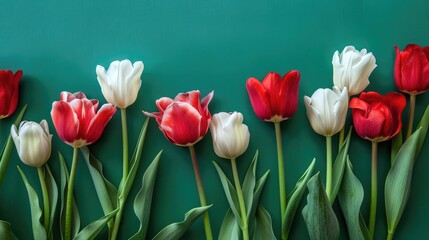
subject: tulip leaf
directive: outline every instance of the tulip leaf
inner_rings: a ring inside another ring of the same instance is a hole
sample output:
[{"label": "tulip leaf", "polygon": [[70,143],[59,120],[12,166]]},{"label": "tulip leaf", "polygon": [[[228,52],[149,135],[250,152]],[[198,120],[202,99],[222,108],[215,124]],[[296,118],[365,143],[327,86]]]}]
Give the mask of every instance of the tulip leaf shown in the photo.
[{"label": "tulip leaf", "polygon": [[53,239],[53,234],[52,227],[55,220],[55,214],[58,201],[58,188],[54,178],[48,165],[49,164],[45,164],[45,180],[47,187],[48,194],[50,207],[49,212],[50,212],[48,229],[46,229],[47,233],[48,239]]},{"label": "tulip leaf", "polygon": [[291,192],[289,197],[288,198],[288,202],[285,213],[283,217],[283,221],[284,223],[282,227],[282,231],[287,237],[289,233],[293,222],[295,217],[296,212],[306,189],[307,184],[312,174],[315,165],[316,159],[313,159],[309,166],[304,173],[299,179],[296,184],[294,188]]},{"label": "tulip leaf", "polygon": [[[60,222],[60,226],[61,238],[64,239],[64,232],[65,220],[66,202],[68,190],[68,186],[69,174],[64,158],[60,152],[59,155],[60,164],[61,178],[61,185],[60,189],[61,195],[61,201]],[[78,233],[80,228],[80,218],[79,214],[75,200],[73,195],[72,199],[72,203],[71,232],[71,238],[75,237]]]},{"label": "tulip leaf", "polygon": [[387,176],[385,184],[385,204],[388,227],[388,231],[391,235],[394,233],[401,217],[407,202],[410,191],[412,178],[413,168],[416,157],[417,147],[421,133],[421,128],[419,128],[407,139],[399,151],[393,164]]},{"label": "tulip leaf", "polygon": [[98,198],[102,207],[104,214],[106,215],[116,209],[117,205],[117,190],[115,186],[107,180],[103,173],[103,167],[101,162],[90,152],[88,147],[82,147],[80,149],[84,157],[94,184]]},{"label": "tulip leaf", "polygon": [[24,183],[27,190],[28,195],[30,203],[32,228],[34,239],[47,239],[47,235],[44,227],[40,220],[42,215],[42,211],[39,204],[39,199],[37,194],[33,187],[31,186],[26,177],[24,173],[19,166],[17,166],[18,170],[20,173]]},{"label": "tulip leaf", "polygon": [[341,209],[344,216],[347,227],[350,240],[370,240],[371,238],[368,230],[365,224],[361,219],[360,209],[364,198],[364,190],[359,180],[353,173],[352,169],[352,165],[349,159],[347,159],[347,164],[340,189],[338,193],[338,198]]},{"label": "tulip leaf", "polygon": [[2,220],[0,220],[0,236],[5,240],[15,240],[17,239],[15,235],[13,234],[10,223]]},{"label": "tulip leaf", "polygon": [[[2,183],[9,163],[11,154],[13,149],[13,141],[11,136],[10,133],[5,143],[1,152],[0,159],[0,187]],[[21,110],[18,115],[14,122],[14,126],[18,126],[22,119],[24,114],[27,107],[27,105],[25,105]]]},{"label": "tulip leaf", "polygon": [[307,226],[308,232],[311,240],[321,239],[325,239],[334,240],[339,238],[339,224],[330,202],[326,194],[323,186],[321,180],[320,173],[316,173],[308,182],[307,186],[309,191],[307,198],[307,205],[303,208],[302,213]]},{"label": "tulip leaf", "polygon": [[153,239],[154,240],[162,240],[166,239],[173,240],[179,239],[189,228],[197,219],[209,209],[212,205],[207,206],[194,208],[189,211],[185,214],[185,218],[184,221],[170,224],[161,230]]},{"label": "tulip leaf", "polygon": [[267,210],[260,205],[258,205],[256,213],[255,224],[252,240],[266,239],[276,239],[272,228],[272,224],[271,217]]},{"label": "tulip leaf", "polygon": [[416,154],[416,158],[418,157],[423,146],[425,140],[429,125],[429,105],[428,105],[417,127],[417,129],[421,128],[421,132],[418,140]]},{"label": "tulip leaf", "polygon": [[335,201],[338,191],[340,187],[344,172],[347,162],[348,149],[349,149],[351,135],[353,127],[350,127],[349,131],[345,140],[341,146],[341,147],[335,161],[333,165],[332,178],[332,191],[330,196],[329,197],[331,204]]},{"label": "tulip leaf", "polygon": [[254,219],[256,215],[257,208],[259,204],[260,197],[262,193],[262,191],[264,187],[269,174],[269,170],[256,182],[253,195],[253,202],[251,210],[248,216],[249,222],[249,231],[250,233],[254,226],[251,224],[254,223]]},{"label": "tulip leaf", "polygon": [[108,214],[93,222],[88,225],[73,238],[73,240],[91,240],[95,238],[102,229],[103,229],[107,222],[108,222],[115,216],[119,209],[115,209],[115,210]]},{"label": "tulip leaf", "polygon": [[243,219],[241,217],[239,210],[239,204],[236,190],[224,173],[220,167],[217,163],[213,161],[213,165],[214,164],[217,171],[223,187],[226,196],[231,209],[233,213],[237,220],[238,224],[239,224],[241,229],[245,228],[244,227]]},{"label": "tulip leaf", "polygon": [[396,158],[396,156],[403,143],[403,139],[402,132],[401,130],[391,141],[391,166],[393,165],[394,161]]},{"label": "tulip leaf", "polygon": [[152,198],[156,176],[160,158],[162,151],[160,151],[145,172],[142,179],[142,186],[140,190],[137,194],[134,200],[134,211],[136,215],[140,222],[140,226],[138,232],[129,239],[132,240],[145,239],[148,226],[151,208]]},{"label": "tulip leaf", "polygon": [[241,238],[242,232],[240,226],[239,226],[235,217],[231,209],[229,209],[226,214],[223,220],[220,230],[218,239],[219,239],[240,240]]},{"label": "tulip leaf", "polygon": [[255,176],[256,172],[256,168],[258,156],[258,152],[257,150],[252,161],[246,173],[243,183],[242,192],[243,190],[243,195],[246,207],[247,214],[248,218],[251,211],[251,210],[253,202],[254,188],[255,188],[256,178]]}]

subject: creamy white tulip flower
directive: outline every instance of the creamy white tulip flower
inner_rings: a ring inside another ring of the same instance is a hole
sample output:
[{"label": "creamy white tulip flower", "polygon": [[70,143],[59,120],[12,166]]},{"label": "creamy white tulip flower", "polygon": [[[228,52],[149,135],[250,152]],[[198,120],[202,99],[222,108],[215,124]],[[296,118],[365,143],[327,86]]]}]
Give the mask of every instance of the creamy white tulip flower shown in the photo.
[{"label": "creamy white tulip flower", "polygon": [[213,115],[210,125],[210,129],[213,141],[213,145],[215,153],[220,157],[228,159],[234,159],[243,154],[246,150],[249,144],[250,137],[250,133],[247,125],[243,124],[243,115],[238,112],[229,113],[221,112]]},{"label": "creamy white tulip flower", "polygon": [[19,126],[19,131],[14,124],[11,128],[11,135],[16,147],[19,156],[22,162],[29,166],[36,167],[40,167],[46,163],[50,157],[51,151],[52,134],[50,134],[48,126],[46,120],[42,120],[40,124],[32,121],[22,121]]},{"label": "creamy white tulip flower", "polygon": [[96,70],[97,78],[101,88],[103,96],[105,97],[106,101],[120,108],[126,108],[135,102],[139,90],[141,86],[141,75],[143,71],[144,67],[144,62],[138,61],[133,64],[127,59],[120,61],[115,61],[111,63],[107,71],[105,69],[103,66],[97,65]]},{"label": "creamy white tulip flower", "polygon": [[350,96],[355,95],[360,93],[368,86],[369,82],[369,77],[372,72],[376,67],[376,60],[374,56],[370,51],[368,54],[366,49],[362,49],[360,52],[356,50],[354,46],[347,46],[340,54],[337,50],[334,54],[332,59],[333,71],[333,84],[341,90],[346,87],[348,90],[348,95]]},{"label": "creamy white tulip flower", "polygon": [[304,101],[306,107],[307,113],[308,118],[312,127],[317,133],[327,137],[335,134],[339,132],[344,126],[348,108],[348,95],[347,88],[345,88],[341,91],[336,87],[334,85],[333,90],[329,89],[323,89],[321,88],[315,91],[311,97],[305,96]]}]

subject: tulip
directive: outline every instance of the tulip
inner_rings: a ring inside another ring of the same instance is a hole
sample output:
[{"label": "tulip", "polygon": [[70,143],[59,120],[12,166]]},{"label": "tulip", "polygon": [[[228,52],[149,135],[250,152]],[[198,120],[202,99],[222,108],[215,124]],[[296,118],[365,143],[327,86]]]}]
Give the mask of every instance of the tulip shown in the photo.
[{"label": "tulip", "polygon": [[246,83],[246,86],[251,103],[252,106],[257,116],[264,121],[279,122],[291,118],[296,113],[298,101],[298,90],[300,78],[299,71],[293,70],[283,76],[283,78],[277,73],[271,72],[267,74],[262,83],[255,78],[249,78]]},{"label": "tulip", "polygon": [[51,152],[51,146],[52,134],[50,134],[48,126],[46,120],[42,120],[40,124],[35,122],[29,121],[24,121],[19,124],[19,131],[16,126],[12,124],[11,131],[11,135],[16,147],[19,156],[22,162],[29,166],[36,167],[40,167],[45,164],[48,160],[50,156]]},{"label": "tulip", "polygon": [[376,92],[360,93],[359,98],[353,98],[350,102],[350,107],[352,111],[353,124],[359,136],[365,139],[372,141],[372,152],[371,156],[372,160],[371,181],[371,203],[370,208],[369,231],[371,238],[373,238],[375,227],[377,200],[377,143],[379,142],[388,140],[398,134],[402,127],[402,111],[404,110],[406,103],[406,99],[402,94],[394,92],[383,96]]},{"label": "tulip", "polygon": [[334,85],[333,90],[329,89],[319,89],[315,91],[311,97],[304,96],[304,102],[306,107],[307,113],[308,118],[312,127],[317,133],[322,135],[326,137],[332,136],[340,131],[344,126],[345,121],[347,113],[348,105],[348,92],[346,87],[341,91],[336,87]]},{"label": "tulip", "polygon": [[115,61],[111,63],[107,71],[105,69],[103,66],[97,65],[96,70],[97,78],[99,83],[101,87],[102,92],[106,100],[110,103],[120,108],[126,108],[135,102],[142,82],[140,78],[144,68],[143,62],[138,61],[133,64],[127,59],[120,61]]},{"label": "tulip", "polygon": [[55,101],[52,106],[51,116],[56,130],[61,140],[73,147],[77,147],[77,148],[91,144],[98,140],[108,122],[112,117],[116,111],[116,108],[110,104],[105,104],[97,111],[99,102],[96,100],[88,100],[83,92],[78,92],[73,94],[68,92],[61,92],[60,97],[60,101]]},{"label": "tulip", "polygon": [[14,113],[16,109],[18,103],[19,91],[19,82],[21,78],[22,74],[22,70],[18,70],[15,74],[9,70],[0,70],[0,119],[6,118]]},{"label": "tulip", "polygon": [[248,146],[250,137],[250,133],[248,129],[247,125],[243,124],[243,116],[240,112],[236,112],[230,113],[223,112],[214,114],[210,125],[210,129],[213,140],[213,145],[215,153],[220,157],[228,159],[234,159],[243,154],[246,150]]},{"label": "tulip", "polygon": [[360,52],[356,50],[354,46],[346,46],[340,54],[337,50],[334,54],[332,59],[333,71],[333,84],[341,90],[346,87],[348,90],[348,95],[350,96],[358,94],[364,90],[368,86],[369,82],[368,78],[371,73],[376,67],[376,59],[370,51],[368,54],[366,49],[362,49]]}]

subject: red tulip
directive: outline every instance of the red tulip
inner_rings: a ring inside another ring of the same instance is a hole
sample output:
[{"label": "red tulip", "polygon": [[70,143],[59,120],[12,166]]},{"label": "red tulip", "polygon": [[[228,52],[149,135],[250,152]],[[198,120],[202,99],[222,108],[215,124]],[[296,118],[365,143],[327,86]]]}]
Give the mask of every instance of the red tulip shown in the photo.
[{"label": "red tulip", "polygon": [[425,92],[429,89],[429,46],[423,48],[415,44],[410,44],[406,46],[405,50],[401,51],[395,45],[396,55],[394,69],[394,76],[395,82],[397,87],[400,91],[415,95]]},{"label": "red tulip", "polygon": [[19,91],[19,82],[21,78],[22,74],[22,70],[18,70],[15,74],[9,70],[0,70],[0,119],[6,118],[14,113],[16,109],[18,103]]},{"label": "red tulip", "polygon": [[210,125],[211,115],[208,109],[208,105],[213,97],[213,92],[210,93],[200,101],[200,92],[196,90],[185,93],[180,93],[173,99],[165,97],[161,98],[156,101],[156,105],[159,111],[159,112],[152,113],[144,112],[145,115],[156,119],[160,129],[167,139],[174,144],[181,146],[191,146],[201,140],[207,132]]},{"label": "red tulip", "polygon": [[406,105],[406,99],[402,94],[394,92],[387,94],[383,96],[376,92],[370,92],[366,93],[364,92],[360,94],[359,98],[353,98],[350,102],[349,106],[352,110],[353,123],[357,133],[362,138],[377,142],[388,140],[398,134],[402,127],[402,112]]},{"label": "red tulip", "polygon": [[249,78],[246,83],[246,86],[252,106],[257,116],[264,121],[279,122],[288,119],[294,115],[297,109],[298,99],[298,90],[300,78],[300,72],[293,70],[283,76],[283,79],[278,73],[272,72],[268,73],[261,84],[256,78]]},{"label": "red tulip", "polygon": [[98,104],[98,100],[88,100],[83,92],[78,92],[73,94],[68,92],[61,92],[60,97],[60,101],[55,101],[52,106],[51,116],[56,130],[61,140],[74,147],[80,147],[91,144],[99,139],[107,123],[116,112],[116,107],[111,104],[104,104],[97,113]]}]

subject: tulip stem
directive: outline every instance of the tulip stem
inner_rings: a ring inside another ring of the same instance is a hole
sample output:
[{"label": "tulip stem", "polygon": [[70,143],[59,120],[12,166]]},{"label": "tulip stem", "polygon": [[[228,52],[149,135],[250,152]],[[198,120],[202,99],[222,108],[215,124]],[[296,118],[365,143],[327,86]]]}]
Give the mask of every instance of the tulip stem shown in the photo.
[{"label": "tulip stem", "polygon": [[331,136],[327,136],[326,139],[326,148],[327,152],[326,165],[327,163],[326,170],[326,193],[327,195],[331,202],[333,202],[333,199],[330,199],[331,198],[332,184],[332,138]]},{"label": "tulip stem", "polygon": [[242,230],[243,234],[243,240],[249,240],[248,224],[246,208],[242,190],[238,174],[236,163],[236,159],[232,157],[231,162],[231,163],[235,185],[238,197],[241,215],[243,226]]},{"label": "tulip stem", "polygon": [[44,226],[47,231],[49,227],[50,214],[49,201],[49,196],[45,179],[45,169],[44,165],[42,166],[37,168],[42,191],[44,208]]},{"label": "tulip stem", "polygon": [[415,112],[416,96],[417,95],[411,94],[410,95],[410,105],[409,112],[408,125],[406,139],[407,139],[411,136],[413,127],[414,116]]},{"label": "tulip stem", "polygon": [[[275,127],[276,139],[277,146],[278,160],[279,183],[280,200],[281,212],[281,221],[283,227],[284,223],[284,218],[283,218],[286,211],[287,202],[286,197],[285,178],[284,163],[283,159],[282,142],[281,133],[280,122],[274,122]],[[286,232],[282,230],[282,239],[287,239],[287,234]]]},{"label": "tulip stem", "polygon": [[67,193],[66,205],[65,220],[65,240],[70,240],[71,238],[71,227],[72,209],[73,191],[76,169],[77,162],[79,149],[78,147],[74,147],[72,165],[69,178]]},{"label": "tulip stem", "polygon": [[129,170],[128,161],[128,144],[127,127],[126,112],[126,108],[120,108],[121,112],[122,133],[123,153],[123,175],[122,182],[123,180],[124,182],[128,175],[128,168]]},{"label": "tulip stem", "polygon": [[[190,148],[189,149],[192,161],[194,171],[197,185],[200,202],[201,206],[207,206],[206,199],[203,186],[201,179],[200,174],[198,167],[198,164],[195,149],[193,145],[188,147]],[[203,215],[203,219],[205,232],[207,240],[211,240],[213,239],[208,212],[207,210]]]},{"label": "tulip stem", "polygon": [[389,232],[388,231],[387,240],[392,240],[393,238],[393,233]]},{"label": "tulip stem", "polygon": [[373,239],[375,227],[376,214],[377,200],[377,142],[373,141],[372,144],[372,159],[371,180],[371,199],[370,212],[369,227],[369,231],[371,238],[372,239]]}]

